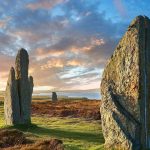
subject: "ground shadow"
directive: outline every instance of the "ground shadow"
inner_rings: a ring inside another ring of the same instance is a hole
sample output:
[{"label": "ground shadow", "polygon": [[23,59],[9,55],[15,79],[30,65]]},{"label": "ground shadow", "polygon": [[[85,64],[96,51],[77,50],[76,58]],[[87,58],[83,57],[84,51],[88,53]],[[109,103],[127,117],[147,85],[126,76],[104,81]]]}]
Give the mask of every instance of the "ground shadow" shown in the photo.
[{"label": "ground shadow", "polygon": [[33,124],[29,125],[16,125],[12,127],[9,128],[13,128],[18,129],[24,132],[29,132],[36,135],[36,134],[40,136],[40,135],[43,136],[49,136],[61,138],[66,138],[76,140],[83,140],[87,142],[92,142],[100,144],[103,144],[104,143],[104,139],[102,133],[99,133],[95,135],[93,132],[93,134],[91,133],[83,133],[82,131],[80,132],[73,131],[63,130],[56,128],[54,129],[41,127]]}]

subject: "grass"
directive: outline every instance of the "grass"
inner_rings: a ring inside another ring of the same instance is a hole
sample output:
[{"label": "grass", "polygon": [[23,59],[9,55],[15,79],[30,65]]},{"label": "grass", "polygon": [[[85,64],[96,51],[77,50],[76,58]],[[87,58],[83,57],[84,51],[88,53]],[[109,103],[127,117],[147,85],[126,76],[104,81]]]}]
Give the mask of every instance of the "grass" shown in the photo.
[{"label": "grass", "polygon": [[[32,121],[33,125],[26,127],[28,126],[19,126],[9,127],[12,128],[16,128],[22,131],[34,139],[39,138],[45,139],[48,138],[57,138],[62,140],[65,146],[65,150],[104,150],[103,146],[104,140],[102,134],[101,126],[99,121],[83,120],[85,119],[77,118],[64,118],[52,117],[50,118],[45,115],[43,116],[34,116],[32,117]],[[4,120],[3,103],[0,103],[0,128],[2,128],[6,127],[4,124]]]}]

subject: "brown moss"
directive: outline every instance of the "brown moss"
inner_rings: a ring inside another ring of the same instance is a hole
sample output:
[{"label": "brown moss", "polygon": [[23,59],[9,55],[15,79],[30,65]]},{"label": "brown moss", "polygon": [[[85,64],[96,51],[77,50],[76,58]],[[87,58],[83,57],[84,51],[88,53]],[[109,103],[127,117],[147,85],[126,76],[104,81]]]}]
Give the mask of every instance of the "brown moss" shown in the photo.
[{"label": "brown moss", "polygon": [[29,142],[31,142],[27,140],[24,135],[21,131],[14,129],[9,130],[11,129],[2,129],[4,130],[0,130],[0,148],[2,148],[11,147],[17,145],[25,144]]},{"label": "brown moss", "polygon": [[20,131],[15,129],[2,129],[4,130],[0,130],[0,149],[9,150],[64,150],[63,143],[62,141],[57,139],[43,140],[37,140],[34,144],[33,141],[28,140],[23,133],[23,132]]},{"label": "brown moss", "polygon": [[44,102],[38,101],[32,103],[32,114],[35,115],[45,115],[45,114],[50,116],[51,117],[72,117],[77,118],[79,117],[87,119],[100,120],[100,114],[99,110],[101,102],[96,100],[83,100],[73,101],[69,100],[71,101],[59,101],[56,103],[55,104],[50,101],[42,101]]},{"label": "brown moss", "polygon": [[34,144],[28,145],[22,147],[21,150],[64,150],[63,144],[61,140],[56,139],[52,139],[50,140],[38,141]]}]

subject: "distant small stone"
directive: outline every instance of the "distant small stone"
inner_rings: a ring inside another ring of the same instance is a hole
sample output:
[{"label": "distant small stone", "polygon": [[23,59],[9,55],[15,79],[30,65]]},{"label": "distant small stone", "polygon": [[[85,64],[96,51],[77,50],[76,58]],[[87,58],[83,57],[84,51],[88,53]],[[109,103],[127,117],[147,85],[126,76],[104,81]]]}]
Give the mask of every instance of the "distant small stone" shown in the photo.
[{"label": "distant small stone", "polygon": [[58,101],[56,92],[52,92],[52,101],[54,102]]}]

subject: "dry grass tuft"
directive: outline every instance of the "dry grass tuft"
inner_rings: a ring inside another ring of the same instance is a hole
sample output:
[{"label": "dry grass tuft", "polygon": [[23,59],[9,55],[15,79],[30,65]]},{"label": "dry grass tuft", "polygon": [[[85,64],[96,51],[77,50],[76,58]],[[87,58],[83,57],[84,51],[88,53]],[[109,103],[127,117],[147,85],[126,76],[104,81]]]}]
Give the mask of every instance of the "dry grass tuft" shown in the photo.
[{"label": "dry grass tuft", "polygon": [[0,131],[0,148],[12,147],[12,146],[24,144],[28,143],[32,143],[26,139],[24,135],[21,131],[14,129],[9,130],[11,129],[3,129],[1,130]]},{"label": "dry grass tuft", "polygon": [[0,130],[0,149],[9,150],[64,150],[62,141],[57,139],[43,140],[38,140],[34,142],[30,140],[26,139],[25,135],[21,131],[14,129],[2,129],[4,130]]},{"label": "dry grass tuft", "polygon": [[27,145],[21,148],[21,150],[64,150],[63,144],[61,140],[55,139],[50,139],[52,140],[37,141],[35,144]]}]

